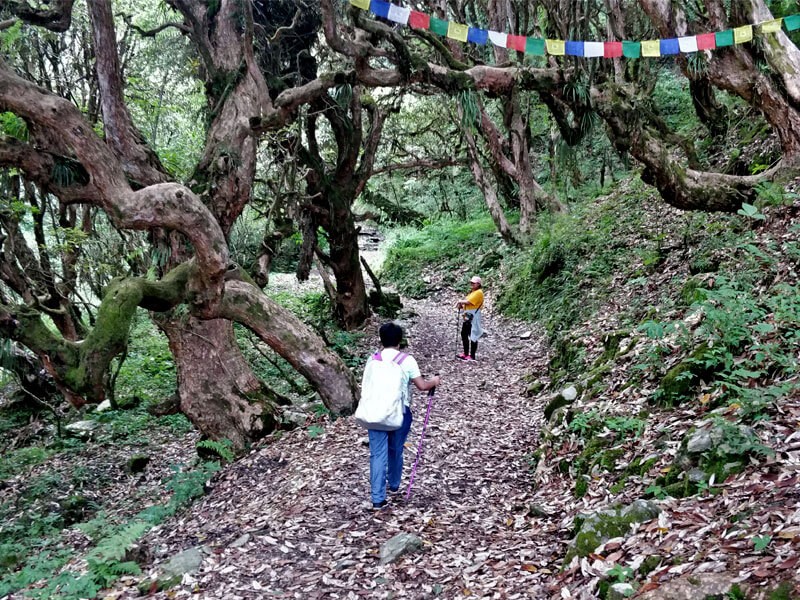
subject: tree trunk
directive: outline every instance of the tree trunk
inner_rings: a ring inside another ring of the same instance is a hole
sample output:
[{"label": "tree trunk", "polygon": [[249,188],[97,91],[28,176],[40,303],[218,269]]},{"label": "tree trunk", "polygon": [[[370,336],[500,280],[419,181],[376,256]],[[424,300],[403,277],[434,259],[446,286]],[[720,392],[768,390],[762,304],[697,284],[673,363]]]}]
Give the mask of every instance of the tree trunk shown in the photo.
[{"label": "tree trunk", "polygon": [[470,168],[474,179],[479,188],[482,192],[491,216],[496,227],[502,238],[507,242],[513,244],[518,243],[514,233],[499,202],[495,189],[487,179],[485,171],[480,161],[480,158],[474,137],[471,131],[464,129],[464,135],[467,142],[467,146],[470,162]]},{"label": "tree trunk", "polygon": [[369,315],[369,309],[366,288],[359,258],[358,233],[348,204],[347,210],[340,215],[339,223],[332,226],[329,231],[330,255],[329,263],[334,273],[336,284],[335,308],[337,321],[347,330],[351,330],[361,325]]},{"label": "tree trunk", "polygon": [[714,88],[706,77],[698,79],[690,79],[689,86],[691,96],[695,111],[702,123],[708,127],[712,136],[718,137],[722,136],[726,133],[728,124],[727,121],[728,117],[727,110],[724,106],[717,101]]},{"label": "tree trunk", "polygon": [[[777,75],[761,72],[747,45],[733,47],[711,53],[708,61],[707,74],[709,81],[715,86],[737,95],[759,110],[775,131],[780,141],[784,163],[794,165],[800,164],[800,111],[797,107],[800,102],[800,84],[797,79],[797,74],[800,70],[800,52],[783,32],[762,36],[764,56]],[[640,0],[640,4],[662,34],[676,35],[686,35],[689,28],[687,16],[678,4],[661,0]],[[729,27],[723,3],[717,0],[707,0],[705,4],[709,17],[707,21],[709,30],[721,30]],[[750,0],[742,4],[745,10],[744,18],[755,22],[772,18],[771,13],[762,0]],[[686,62],[682,60],[684,73],[688,76]]]},{"label": "tree trunk", "polygon": [[181,410],[204,435],[216,440],[229,439],[237,450],[241,450],[276,427],[275,404],[264,397],[262,386],[242,354],[236,342],[231,321],[219,319],[202,321],[191,317],[187,319],[172,319],[168,321],[159,321],[159,325],[167,335],[176,366]]}]

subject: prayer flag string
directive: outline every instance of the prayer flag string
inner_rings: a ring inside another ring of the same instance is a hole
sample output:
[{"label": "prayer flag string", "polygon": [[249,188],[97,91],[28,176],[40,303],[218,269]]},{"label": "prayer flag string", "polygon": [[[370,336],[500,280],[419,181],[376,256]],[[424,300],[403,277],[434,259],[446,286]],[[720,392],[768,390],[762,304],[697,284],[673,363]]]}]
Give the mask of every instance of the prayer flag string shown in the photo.
[{"label": "prayer flag string", "polygon": [[674,38],[634,41],[585,41],[546,39],[512,34],[474,27],[452,21],[440,19],[415,10],[399,6],[385,0],[349,0],[350,4],[362,10],[368,10],[377,16],[411,28],[428,30],[441,36],[465,43],[484,45],[490,42],[497,46],[533,55],[574,56],[593,58],[627,58],[656,57],[680,54],[685,54],[739,44],[752,41],[755,32],[762,34],[775,34],[784,27],[788,31],[800,30],[800,14],[791,15],[750,25],[746,25],[722,31]]}]

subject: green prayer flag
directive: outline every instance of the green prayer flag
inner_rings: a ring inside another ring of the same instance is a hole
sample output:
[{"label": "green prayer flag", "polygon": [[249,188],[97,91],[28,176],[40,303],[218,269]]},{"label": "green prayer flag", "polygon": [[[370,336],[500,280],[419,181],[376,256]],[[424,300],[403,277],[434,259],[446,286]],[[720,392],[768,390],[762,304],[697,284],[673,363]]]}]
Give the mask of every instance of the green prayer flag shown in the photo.
[{"label": "green prayer flag", "polygon": [[716,46],[719,47],[730,46],[734,44],[734,34],[732,30],[724,30],[726,31],[716,32],[715,34]]},{"label": "green prayer flag", "polygon": [[787,31],[792,31],[800,29],[800,15],[791,15],[783,18],[784,23],[786,27]]},{"label": "green prayer flag", "polygon": [[529,54],[538,55],[545,55],[545,43],[544,39],[540,38],[534,38],[528,37],[526,42],[525,53]]},{"label": "green prayer flag", "polygon": [[622,43],[623,56],[627,58],[641,58],[641,43],[638,42],[624,41]]},{"label": "green prayer flag", "polygon": [[439,35],[443,36],[447,36],[449,24],[447,20],[442,20],[435,17],[430,17],[430,31]]}]

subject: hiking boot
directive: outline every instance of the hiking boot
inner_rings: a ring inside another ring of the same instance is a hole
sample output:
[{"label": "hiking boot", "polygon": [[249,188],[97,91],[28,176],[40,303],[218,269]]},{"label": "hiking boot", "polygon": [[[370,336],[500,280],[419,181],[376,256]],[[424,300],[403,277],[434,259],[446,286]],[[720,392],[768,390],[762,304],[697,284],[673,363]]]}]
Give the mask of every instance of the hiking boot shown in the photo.
[{"label": "hiking boot", "polygon": [[388,492],[389,496],[398,496],[401,492],[400,488],[399,487],[397,488],[388,488]]},{"label": "hiking boot", "polygon": [[384,500],[378,503],[372,503],[371,510],[376,512],[379,511],[386,509],[388,507],[389,503],[388,499],[384,499]]}]

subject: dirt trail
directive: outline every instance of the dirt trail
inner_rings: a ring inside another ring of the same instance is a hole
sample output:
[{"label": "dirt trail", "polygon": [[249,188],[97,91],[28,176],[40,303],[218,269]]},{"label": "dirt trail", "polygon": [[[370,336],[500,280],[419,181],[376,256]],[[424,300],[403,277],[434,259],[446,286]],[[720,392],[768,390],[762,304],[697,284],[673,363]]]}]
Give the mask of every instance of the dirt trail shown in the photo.
[{"label": "dirt trail", "polygon": [[[546,354],[536,336],[524,341],[519,336],[528,327],[493,316],[487,301],[486,327],[490,335],[481,342],[475,365],[454,359],[457,335],[454,291],[435,297],[407,304],[414,316],[406,321],[410,346],[425,376],[438,371],[444,380],[434,402],[422,458],[410,501],[395,500],[390,508],[377,514],[369,511],[368,452],[365,433],[349,417],[327,424],[324,433],[313,439],[306,430],[297,430],[241,459],[214,482],[214,490],[185,515],[149,533],[146,543],[157,556],[154,565],[189,547],[204,546],[207,550],[201,569],[172,592],[156,597],[251,598],[424,598],[431,597],[544,598],[549,561],[554,554],[553,541],[536,535],[525,518],[532,495],[530,471],[525,455],[536,448],[541,408],[523,395],[525,374],[544,368]],[[424,550],[403,556],[394,564],[379,566],[380,545],[402,531],[421,536]],[[425,413],[426,395],[415,393],[415,419],[406,449],[405,486],[413,463]],[[122,596],[134,596],[131,588]]]}]

